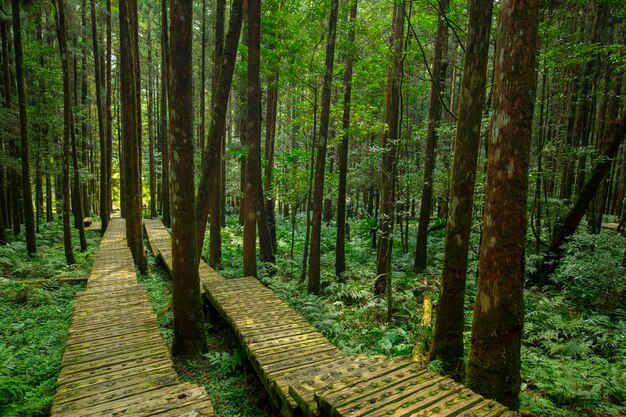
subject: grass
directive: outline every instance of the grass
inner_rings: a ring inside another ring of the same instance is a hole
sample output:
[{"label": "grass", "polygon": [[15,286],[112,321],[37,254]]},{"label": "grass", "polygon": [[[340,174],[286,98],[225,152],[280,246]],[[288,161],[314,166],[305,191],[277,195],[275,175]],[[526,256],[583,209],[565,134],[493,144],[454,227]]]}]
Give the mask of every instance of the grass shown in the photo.
[{"label": "grass", "polygon": [[[0,416],[44,416],[49,414],[71,317],[74,295],[85,286],[79,283],[62,284],[54,278],[69,276],[85,276],[89,273],[99,237],[95,232],[87,232],[89,250],[83,254],[76,249],[77,265],[66,266],[62,245],[62,226],[58,223],[42,224],[37,236],[38,256],[32,259],[27,258],[23,236],[12,237],[8,245],[0,248]],[[78,248],[77,232],[76,234],[73,247]]]}]

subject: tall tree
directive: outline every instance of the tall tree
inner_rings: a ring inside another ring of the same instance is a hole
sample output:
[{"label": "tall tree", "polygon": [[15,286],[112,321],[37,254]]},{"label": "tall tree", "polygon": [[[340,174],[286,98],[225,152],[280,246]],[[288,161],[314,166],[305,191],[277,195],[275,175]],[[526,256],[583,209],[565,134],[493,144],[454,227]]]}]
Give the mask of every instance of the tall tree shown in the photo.
[{"label": "tall tree", "polygon": [[325,172],[328,135],[329,129],[333,71],[334,65],[334,58],[338,13],[338,0],[331,0],[331,6],[326,47],[325,70],[322,92],[319,137],[316,148],[315,176],[313,189],[312,208],[313,213],[311,233],[309,264],[308,291],[314,294],[320,294],[320,269],[321,247],[321,229]]},{"label": "tall tree", "polygon": [[31,187],[30,162],[28,123],[26,105],[26,94],[24,72],[24,62],[22,46],[21,24],[20,19],[20,0],[12,0],[12,14],[15,63],[19,115],[21,156],[21,172],[22,198],[23,213],[26,232],[27,253],[32,256],[37,253],[34,212]]},{"label": "tall tree", "polygon": [[383,133],[382,142],[383,153],[381,175],[382,188],[381,192],[382,196],[380,222],[380,238],[378,243],[376,264],[377,278],[375,285],[375,292],[379,295],[386,293],[388,301],[387,319],[391,320],[391,260],[393,241],[392,237],[394,222],[394,214],[395,184],[397,164],[397,151],[399,139],[399,123],[400,95],[402,80],[403,41],[405,20],[404,6],[395,2],[393,15],[391,40],[393,57],[392,62],[387,71],[387,78],[385,112],[386,127]]},{"label": "tall tree", "polygon": [[[213,267],[218,267],[221,261],[222,252],[221,225],[220,217],[221,207],[220,195],[222,191],[220,182],[220,178],[225,175],[224,171],[221,167],[221,163],[223,156],[222,150],[226,128],[223,132],[217,132],[218,136],[214,142],[209,139],[209,147],[208,151],[214,155],[212,180],[212,195],[208,198],[210,199],[209,206],[211,215],[210,220],[209,265]],[[225,0],[217,0],[216,9],[215,34],[214,67],[214,72],[212,86],[212,106],[214,106],[217,98],[217,90],[219,82],[221,82],[221,74],[223,62],[222,57],[224,50],[224,30],[225,8]],[[204,236],[204,232],[202,232],[202,241],[197,242],[200,253],[202,252]],[[199,225],[202,230],[206,230],[206,220],[204,224]]]},{"label": "tall tree", "polygon": [[73,254],[71,230],[70,217],[70,145],[72,125],[72,116],[71,114],[72,104],[68,48],[67,45],[67,35],[64,0],[55,0],[57,33],[63,76],[64,118],[63,150],[61,183],[62,193],[62,213],[64,236],[64,251],[67,264],[73,264],[76,262]]},{"label": "tall tree", "polygon": [[468,387],[485,396],[496,400],[516,410],[519,403],[518,396],[521,384],[520,371],[521,336],[524,317],[523,295],[524,273],[524,247],[526,242],[528,178],[532,123],[536,83],[536,56],[538,39],[538,0],[511,1],[500,2],[493,94],[493,107],[488,151],[487,178],[477,297],[475,302],[467,380]]},{"label": "tall tree", "polygon": [[154,153],[155,149],[154,124],[153,121],[154,96],[153,81],[153,66],[152,57],[153,53],[152,42],[152,19],[149,6],[147,18],[147,65],[148,69],[147,92],[147,106],[148,128],[149,154],[149,181],[150,203],[150,217],[154,218],[157,214],[157,201],[155,157]]},{"label": "tall tree", "polygon": [[444,369],[458,380],[462,380],[464,373],[464,353],[463,342],[464,320],[464,301],[469,241],[471,230],[473,201],[480,137],[481,121],[486,92],[487,69],[493,0],[469,0],[469,23],[467,35],[455,141],[455,149],[449,198],[448,219],[446,225],[446,238],[444,242],[444,251],[441,292],[438,303],[431,357],[438,359],[443,363]]},{"label": "tall tree", "polygon": [[123,173],[124,182],[122,192],[124,193],[127,241],[133,255],[134,260],[141,274],[147,273],[147,259],[143,246],[142,223],[142,195],[141,172],[141,115],[140,92],[137,1],[135,0],[120,1],[119,15],[120,25],[120,90],[122,131]]},{"label": "tall tree", "polygon": [[112,129],[113,125],[112,104],[112,16],[112,11],[111,0],[106,0],[106,84],[105,110],[106,116],[106,184],[108,204],[107,216],[111,214],[112,208],[112,189],[111,185],[112,171]]},{"label": "tall tree", "polygon": [[346,199],[348,156],[350,131],[350,119],[353,69],[354,55],[355,27],[354,27],[357,14],[357,0],[353,0],[349,18],[348,45],[349,49],[346,54],[345,68],[343,81],[344,87],[344,94],[341,143],[338,149],[339,165],[339,179],[337,209],[337,224],[336,247],[335,270],[337,276],[341,277],[346,268],[345,251],[346,211]]},{"label": "tall tree", "polygon": [[243,242],[243,268],[244,276],[257,276],[256,259],[256,244],[257,210],[260,181],[260,148],[261,121],[260,58],[261,26],[261,0],[249,0],[247,7],[248,44],[247,103],[247,137],[248,143],[246,171],[246,185]]},{"label": "tall tree", "polygon": [[169,146],[168,113],[170,102],[168,87],[169,73],[169,44],[167,6],[167,0],[161,0],[161,89],[160,120],[161,126],[160,138],[162,165],[161,181],[162,193],[162,218],[165,226],[169,227],[171,223],[170,208],[170,177],[169,173],[170,169]]},{"label": "tall tree", "polygon": [[427,240],[428,228],[432,207],[432,201],[434,174],[438,136],[437,131],[442,114],[442,105],[444,85],[446,77],[448,40],[448,25],[445,15],[449,6],[450,0],[442,0],[437,3],[438,22],[433,63],[431,74],[432,74],[429,110],[426,143],[424,169],[424,176],[416,245],[414,268],[418,273],[426,270],[427,260]]},{"label": "tall tree", "polygon": [[174,337],[171,351],[174,356],[195,356],[207,350],[203,324],[202,307],[198,269],[198,258],[196,248],[196,231],[194,207],[194,166],[192,64],[192,41],[193,3],[185,0],[172,0],[170,6],[171,70],[169,84],[171,99],[170,123],[172,134],[170,149],[172,157],[171,175],[172,189],[171,199],[172,239],[176,244],[172,246],[172,272],[173,290],[172,303],[174,315]]},{"label": "tall tree", "polygon": [[[226,130],[226,118],[231,87],[243,18],[243,0],[234,0],[231,7],[228,31],[220,61],[219,70],[215,69],[214,75],[215,89],[212,105],[211,114],[206,150],[202,157],[201,176],[197,187],[196,214],[198,233],[198,245],[201,250],[204,239],[209,213],[209,208],[214,209],[211,205],[211,198],[217,194],[217,189],[221,187],[221,181],[217,181],[221,177],[222,143]],[[221,257],[221,241],[219,228],[216,227],[217,233],[211,227],[211,239],[216,239],[215,243],[210,243],[210,265],[216,265]],[[216,216],[219,211],[219,207],[213,212]]]},{"label": "tall tree", "polygon": [[[0,38],[2,46],[2,66],[3,106],[8,110],[11,106],[11,81],[9,65],[8,36],[7,24],[4,20],[0,19]],[[5,245],[7,241],[6,227],[8,223],[9,218],[8,214],[7,199],[5,196],[5,168],[3,163],[0,167],[0,244]],[[0,142],[0,146],[4,147],[3,138]]]}]

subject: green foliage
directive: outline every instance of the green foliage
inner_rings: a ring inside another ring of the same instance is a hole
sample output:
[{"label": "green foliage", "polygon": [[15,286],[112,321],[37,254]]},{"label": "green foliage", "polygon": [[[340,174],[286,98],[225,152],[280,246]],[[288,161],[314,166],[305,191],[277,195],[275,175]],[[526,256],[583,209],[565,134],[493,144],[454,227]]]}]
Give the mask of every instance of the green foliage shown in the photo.
[{"label": "green foliage", "polygon": [[[76,251],[77,265],[66,267],[62,245],[62,225],[55,223],[41,224],[38,236],[38,256],[32,259],[27,258],[23,237],[18,237],[6,246],[0,248],[0,357],[0,415],[15,416],[47,415],[51,404],[70,322],[75,293],[83,288],[82,284],[62,284],[54,277],[65,276],[83,276],[88,274],[99,237],[93,232],[88,232],[89,251],[84,253]],[[76,231],[73,243],[78,246]]]},{"label": "green foliage", "polygon": [[232,354],[229,352],[209,352],[203,355],[207,360],[208,358],[210,364],[214,366],[219,366],[223,374],[224,373],[231,373],[241,367],[243,363],[243,354],[241,349],[235,349]]}]

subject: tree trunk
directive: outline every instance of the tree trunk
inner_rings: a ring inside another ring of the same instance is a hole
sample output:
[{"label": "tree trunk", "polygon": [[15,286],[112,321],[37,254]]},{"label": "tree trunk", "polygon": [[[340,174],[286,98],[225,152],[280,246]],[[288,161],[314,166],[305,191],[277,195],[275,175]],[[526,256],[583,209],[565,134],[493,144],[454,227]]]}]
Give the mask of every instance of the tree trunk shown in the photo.
[{"label": "tree trunk", "polygon": [[157,215],[156,179],[155,158],[154,152],[155,150],[155,141],[153,117],[154,111],[153,73],[152,56],[152,20],[149,12],[148,14],[147,37],[147,47],[148,51],[147,58],[148,73],[147,92],[147,106],[148,128],[149,154],[149,177],[150,199],[150,217],[154,219]]},{"label": "tree trunk", "polygon": [[[232,4],[228,31],[220,61],[219,72],[214,72],[215,92],[212,100],[211,119],[207,140],[206,150],[202,157],[200,180],[197,187],[196,211],[198,244],[200,254],[204,238],[210,209],[217,222],[211,226],[209,264],[214,265],[218,264],[221,257],[221,232],[220,227],[221,191],[222,141],[225,137],[226,125],[226,118],[231,87],[243,18],[243,7],[242,0],[234,0]],[[212,199],[215,195],[217,201],[215,205],[212,204]]]},{"label": "tree trunk", "polygon": [[260,130],[261,117],[260,113],[261,103],[260,78],[260,40],[261,9],[260,0],[248,0],[247,13],[248,36],[247,89],[247,138],[248,142],[247,151],[245,204],[243,240],[243,268],[244,276],[250,276],[257,277],[256,258],[256,243],[257,211],[260,182],[258,176],[260,172]]},{"label": "tree trunk", "polygon": [[424,179],[420,209],[414,266],[415,272],[423,272],[427,265],[427,240],[428,228],[432,207],[432,201],[434,174],[438,136],[437,130],[442,114],[441,94],[443,95],[447,66],[448,28],[445,17],[449,4],[449,0],[441,0],[439,4],[438,17],[438,26],[435,44],[435,53],[433,61],[429,113],[426,142],[424,172]]},{"label": "tree trunk", "polygon": [[171,201],[172,217],[172,241],[177,243],[172,246],[172,279],[173,283],[172,304],[174,315],[174,334],[172,349],[172,356],[197,356],[206,351],[207,347],[203,325],[202,306],[196,246],[196,231],[194,207],[194,163],[192,71],[192,43],[193,3],[183,0],[172,0],[170,9],[171,57],[171,77],[169,82],[171,98],[170,124],[172,129],[171,151],[172,159],[171,175],[172,189]]},{"label": "tree trunk", "polygon": [[70,147],[72,123],[71,110],[72,103],[71,99],[69,65],[68,59],[67,36],[65,16],[65,7],[64,0],[56,0],[56,9],[57,31],[63,76],[64,112],[64,129],[62,149],[63,149],[61,190],[62,188],[62,211],[64,238],[64,247],[66,262],[73,265],[76,262],[73,254],[71,230],[70,217]]},{"label": "tree trunk", "polygon": [[462,381],[464,376],[464,351],[463,342],[464,320],[464,306],[468,251],[471,231],[473,203],[483,106],[486,94],[487,71],[489,44],[493,5],[493,0],[469,0],[469,20],[461,85],[457,126],[454,149],[455,149],[450,190],[442,273],[442,286],[437,309],[431,358],[440,360],[446,373],[451,374],[457,381]]},{"label": "tree trunk", "polygon": [[12,14],[14,47],[19,116],[21,155],[21,172],[22,198],[23,213],[26,232],[26,243],[29,256],[35,255],[37,251],[34,214],[31,186],[30,163],[29,140],[28,126],[26,104],[26,95],[24,73],[24,66],[20,17],[20,0],[12,0]]},{"label": "tree trunk", "polygon": [[506,1],[501,4],[496,45],[492,119],[488,150],[487,181],[483,222],[484,226],[480,250],[480,267],[472,333],[467,380],[468,387],[488,398],[494,399],[513,409],[517,409],[519,402],[518,396],[521,383],[520,370],[521,337],[524,318],[523,294],[524,272],[524,247],[526,242],[528,179],[532,123],[536,83],[536,56],[538,41],[538,0],[524,0],[519,2]]},{"label": "tree trunk", "polygon": [[[345,252],[346,216],[346,198],[349,138],[352,83],[354,57],[351,50],[346,54],[346,58],[343,82],[345,91],[344,92],[343,114],[342,125],[342,139],[338,151],[339,179],[337,209],[337,224],[336,247],[335,270],[337,277],[342,277],[346,269]],[[357,0],[353,0],[349,19],[348,48],[353,48],[355,39],[355,30],[354,25],[357,13]]]},{"label": "tree trunk", "polygon": [[162,199],[162,219],[165,226],[169,228],[171,223],[170,208],[170,182],[169,143],[168,120],[168,111],[170,104],[170,99],[168,90],[169,70],[169,50],[168,29],[167,6],[167,0],[161,0],[161,36],[161,102],[160,106],[161,132],[161,141],[162,171],[161,175]]},{"label": "tree trunk", "polygon": [[312,203],[313,216],[312,220],[309,263],[308,292],[314,294],[320,294],[320,268],[321,246],[321,229],[325,172],[326,168],[326,158],[328,134],[329,129],[333,71],[338,9],[339,0],[331,0],[331,7],[327,42],[324,81],[322,92],[319,138],[316,151],[315,176]]},{"label": "tree trunk", "polygon": [[106,188],[108,204],[107,215],[110,215],[112,210],[112,189],[111,185],[112,171],[112,129],[113,125],[112,108],[112,19],[111,0],[106,0],[106,6],[107,12],[106,17],[107,37],[106,56],[106,93],[105,102],[106,124],[105,122],[106,130]]},{"label": "tree trunk", "polygon": [[274,163],[274,154],[276,130],[278,94],[279,68],[278,64],[268,82],[267,102],[266,123],[265,158],[267,162],[265,169],[265,181],[263,189],[265,194],[265,211],[273,248],[275,251],[277,247],[276,230],[276,222],[274,192],[272,186]]},{"label": "tree trunk", "polygon": [[387,294],[388,303],[387,320],[390,321],[392,315],[391,300],[392,289],[391,284],[391,261],[393,241],[395,186],[397,165],[397,150],[399,139],[399,118],[402,71],[403,42],[405,19],[404,6],[396,3],[394,7],[392,26],[392,35],[393,57],[392,65],[388,67],[387,77],[385,115],[387,128],[383,131],[382,146],[383,150],[381,175],[382,191],[382,202],[379,202],[379,197],[377,192],[375,213],[378,218],[379,203],[382,207],[382,212],[380,218],[380,238],[378,242],[376,265],[377,277],[374,290],[377,295]]},{"label": "tree trunk", "polygon": [[542,286],[548,283],[551,275],[557,268],[565,250],[566,245],[576,230],[599,186],[609,170],[613,160],[616,156],[620,146],[626,135],[626,113],[623,113],[619,121],[612,123],[609,128],[610,134],[605,151],[599,156],[598,161],[593,169],[589,178],[583,186],[575,202],[568,212],[558,224],[547,251],[544,257],[527,281],[531,284]]},{"label": "tree trunk", "polygon": [[[11,85],[9,64],[8,41],[7,25],[4,20],[0,20],[0,35],[2,47],[2,59],[3,97],[4,101],[3,104],[6,109],[11,108]],[[4,163],[0,163],[0,222],[0,244],[5,245],[8,240],[6,232],[6,228],[9,223],[10,217],[8,214],[9,210],[8,205],[9,202],[5,194],[5,178]],[[4,150],[4,138],[0,138],[0,145]]]},{"label": "tree trunk", "polygon": [[[79,232],[80,251],[83,252],[87,249],[87,245],[83,219],[83,209],[81,191],[78,156],[76,132],[73,127],[71,130],[71,153],[73,172],[73,181],[74,185],[73,192],[75,196],[75,211],[74,213],[75,227]],[[73,112],[72,108],[70,114],[72,126],[75,126]]]},{"label": "tree trunk", "polygon": [[126,226],[127,242],[131,250],[135,262],[141,274],[147,274],[147,260],[143,245],[142,232],[142,195],[141,172],[141,104],[139,98],[140,87],[139,64],[137,0],[128,0],[120,3],[119,15],[120,19],[120,90],[121,110],[123,163],[124,181],[122,191],[125,197],[126,211]]}]

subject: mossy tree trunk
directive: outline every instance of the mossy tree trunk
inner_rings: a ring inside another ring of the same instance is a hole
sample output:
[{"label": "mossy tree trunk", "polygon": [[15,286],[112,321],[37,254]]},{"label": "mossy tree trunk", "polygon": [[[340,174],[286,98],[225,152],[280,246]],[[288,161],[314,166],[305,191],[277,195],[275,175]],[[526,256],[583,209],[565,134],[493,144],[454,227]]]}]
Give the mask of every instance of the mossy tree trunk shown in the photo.
[{"label": "mossy tree trunk", "polygon": [[140,91],[137,1],[135,0],[120,1],[120,93],[121,107],[123,167],[124,179],[122,193],[124,194],[127,241],[133,255],[134,261],[142,275],[147,273],[147,260],[143,245],[142,224],[142,195],[141,172],[141,114]]},{"label": "mossy tree trunk", "polygon": [[486,195],[483,217],[483,233],[480,250],[480,267],[474,313],[467,380],[468,387],[488,398],[494,399],[513,409],[519,406],[518,396],[521,384],[520,369],[521,338],[524,316],[523,295],[524,273],[524,248],[526,244],[528,180],[532,123],[536,84],[536,55],[538,44],[538,0],[514,1],[501,2],[496,44],[492,118],[488,150]]},{"label": "mossy tree trunk", "polygon": [[486,93],[487,69],[493,0],[469,0],[469,19],[455,141],[455,149],[449,198],[448,218],[446,224],[446,238],[444,242],[444,251],[441,293],[437,307],[432,358],[441,360],[445,371],[450,373],[456,380],[462,380],[464,373],[464,351],[463,342],[464,320],[464,302],[468,254],[472,222],[473,199],[480,139],[480,133],[482,115]]},{"label": "mossy tree trunk", "polygon": [[171,201],[172,217],[172,278],[173,284],[172,304],[174,315],[174,337],[171,351],[174,356],[196,356],[206,351],[207,347],[203,326],[203,322],[196,240],[196,222],[194,208],[194,163],[192,69],[192,40],[193,4],[185,0],[172,0],[170,6],[171,73],[169,83],[171,98],[170,124],[172,134],[170,148],[172,159],[170,178],[172,186]]},{"label": "mossy tree trunk", "polygon": [[331,0],[331,7],[329,19],[329,25],[326,49],[325,70],[321,101],[321,109],[319,135],[316,150],[315,174],[312,198],[312,218],[309,263],[308,292],[314,294],[320,294],[320,268],[321,246],[321,229],[325,172],[326,168],[326,158],[330,119],[330,113],[336,34],[338,14],[338,0]]}]

